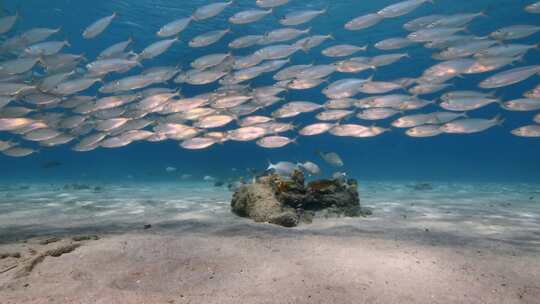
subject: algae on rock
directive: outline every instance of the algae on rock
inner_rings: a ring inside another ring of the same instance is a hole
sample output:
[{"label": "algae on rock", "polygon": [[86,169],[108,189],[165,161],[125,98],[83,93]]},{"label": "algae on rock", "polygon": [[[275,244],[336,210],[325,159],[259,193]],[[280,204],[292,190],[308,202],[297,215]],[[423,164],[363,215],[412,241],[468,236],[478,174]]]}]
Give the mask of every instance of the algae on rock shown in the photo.
[{"label": "algae on rock", "polygon": [[310,182],[306,187],[303,172],[295,171],[290,178],[285,178],[277,174],[266,175],[258,178],[252,183],[239,187],[233,196],[231,203],[232,211],[239,216],[250,218],[257,222],[265,222],[288,227],[295,227],[301,222],[310,223],[315,213],[323,210],[336,215],[353,216],[363,215],[363,210],[360,205],[357,182],[352,179],[342,179],[320,180]]}]

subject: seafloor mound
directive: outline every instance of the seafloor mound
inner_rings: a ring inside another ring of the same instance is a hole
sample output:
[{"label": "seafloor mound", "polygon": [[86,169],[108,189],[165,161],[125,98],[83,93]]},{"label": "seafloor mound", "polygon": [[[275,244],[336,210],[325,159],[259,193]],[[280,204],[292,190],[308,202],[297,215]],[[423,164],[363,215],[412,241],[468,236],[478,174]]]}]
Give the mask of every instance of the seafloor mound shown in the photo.
[{"label": "seafloor mound", "polygon": [[271,174],[257,178],[253,183],[241,186],[235,191],[231,203],[232,211],[239,216],[250,218],[257,222],[266,222],[287,227],[297,226],[301,222],[310,223],[315,215],[332,216],[358,216],[371,214],[370,210],[365,209],[360,206],[357,181],[353,179],[342,179],[318,180],[310,182],[306,185],[303,173],[299,171],[295,171],[290,178],[285,178],[277,174]]}]

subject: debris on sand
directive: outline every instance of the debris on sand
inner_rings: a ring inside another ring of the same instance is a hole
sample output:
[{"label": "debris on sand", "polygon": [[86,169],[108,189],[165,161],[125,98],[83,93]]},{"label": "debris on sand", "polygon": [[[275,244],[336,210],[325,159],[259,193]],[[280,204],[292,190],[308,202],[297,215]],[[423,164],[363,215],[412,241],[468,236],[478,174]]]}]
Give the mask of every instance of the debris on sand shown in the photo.
[{"label": "debris on sand", "polygon": [[51,249],[39,254],[23,263],[21,270],[20,268],[15,275],[15,278],[20,278],[29,275],[36,266],[40,263],[47,257],[59,257],[64,254],[69,253],[73,251],[83,244],[77,243],[71,243],[69,244],[65,244],[55,248]]},{"label": "debris on sand", "polygon": [[95,240],[99,240],[99,236],[95,235],[82,235],[80,236],[76,236],[72,237],[72,240],[78,242],[82,241]]},{"label": "debris on sand", "polygon": [[0,266],[0,274],[6,273],[14,270],[12,278],[16,280],[28,276],[34,270],[36,266],[42,262],[48,257],[52,257],[56,258],[71,252],[84,245],[86,241],[97,240],[100,238],[96,235],[81,235],[68,238],[53,237],[45,238],[39,238],[26,240],[21,243],[22,247],[17,247],[13,250],[0,253],[0,260],[4,260]]}]

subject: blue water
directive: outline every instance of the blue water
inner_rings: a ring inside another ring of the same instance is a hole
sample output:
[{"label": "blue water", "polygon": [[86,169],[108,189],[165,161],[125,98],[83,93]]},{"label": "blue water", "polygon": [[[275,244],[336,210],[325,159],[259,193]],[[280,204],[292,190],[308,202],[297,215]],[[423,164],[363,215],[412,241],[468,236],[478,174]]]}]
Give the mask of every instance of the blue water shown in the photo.
[{"label": "blue water", "polygon": [[[265,150],[252,143],[228,142],[205,150],[191,151],[181,149],[177,142],[145,143],[139,142],[120,149],[101,149],[84,153],[71,151],[69,145],[42,150],[37,154],[23,158],[9,158],[0,154],[0,178],[8,180],[82,180],[86,179],[137,180],[174,179],[179,174],[187,173],[199,178],[208,175],[224,178],[239,174],[247,168],[265,169],[268,159],[274,162],[282,160],[298,161],[311,160],[323,164],[314,151],[335,151],[341,155],[350,174],[362,180],[410,180],[505,181],[540,181],[540,140],[515,137],[508,132],[514,128],[532,123],[533,112],[507,112],[494,105],[473,112],[471,116],[490,118],[501,112],[506,119],[504,126],[473,135],[445,135],[423,139],[406,137],[403,130],[397,130],[369,139],[340,138],[329,135],[298,139],[298,144],[279,149]],[[196,8],[209,2],[201,0],[186,1],[154,0],[121,1],[111,0],[79,1],[66,0],[26,0],[22,1],[3,1],[4,8],[12,13],[18,8],[23,18],[17,23],[14,33],[34,27],[62,27],[61,34],[54,37],[68,39],[72,47],[66,50],[71,53],[84,53],[88,59],[96,57],[101,50],[132,35],[135,40],[132,48],[138,52],[158,38],[154,34],[162,25],[180,17],[189,16]],[[354,17],[378,10],[394,1],[315,0],[311,1],[292,0],[290,4],[277,8],[274,14],[279,17],[286,12],[304,8],[322,9],[328,6],[328,13],[299,28],[312,27],[312,34],[332,34],[337,42],[329,41],[306,54],[297,52],[292,58],[292,64],[332,62],[320,55],[320,50],[334,43],[367,44],[371,46],[382,39],[407,35],[401,26],[406,21],[425,15],[437,13],[485,12],[490,17],[476,19],[468,29],[477,36],[486,35],[498,28],[514,24],[540,24],[540,16],[524,12],[523,7],[533,1],[499,0],[482,0],[468,1],[438,0],[402,17],[386,20],[366,30],[351,32],[343,30],[344,23]],[[166,65],[179,65],[187,70],[192,60],[206,54],[226,51],[228,43],[236,37],[248,34],[260,34],[280,26],[272,16],[252,24],[231,26],[233,33],[214,45],[201,49],[189,49],[186,42],[196,35],[214,29],[228,28],[227,18],[236,12],[254,6],[254,0],[238,0],[218,16],[205,21],[192,23],[181,35],[182,42],[175,45],[166,53],[155,59],[144,63],[146,67]],[[418,77],[424,69],[436,63],[430,56],[432,52],[418,45],[397,52],[407,51],[411,57],[389,66],[380,68],[375,73],[376,80],[390,80],[402,77]],[[119,14],[109,29],[97,38],[89,41],[82,39],[81,33],[87,25],[113,11]],[[519,84],[497,90],[497,95],[507,100],[516,98],[539,83],[540,75]],[[478,82],[495,72],[452,79],[456,90],[474,90]],[[320,88],[289,93],[289,100],[325,101]],[[199,87],[181,85],[184,96],[191,96],[214,89],[217,85]],[[521,65],[540,64],[540,51],[531,50]],[[273,84],[270,73],[250,82],[254,86]],[[50,169],[42,169],[41,164],[52,160],[63,162],[62,166]],[[298,124],[305,124],[311,120],[309,113],[291,120]],[[539,43],[540,33],[518,42],[530,44]],[[170,174],[164,171],[167,166],[178,167],[178,174]],[[238,51],[234,55],[247,55],[257,47]],[[383,53],[370,46],[367,56]],[[438,110],[433,104],[419,111],[424,112]],[[333,80],[352,76],[345,74],[335,74]],[[334,171],[329,167],[322,166],[327,175]],[[359,74],[360,78],[370,76],[370,71]],[[377,125],[389,125],[389,120]],[[425,98],[437,98],[436,94]]]}]

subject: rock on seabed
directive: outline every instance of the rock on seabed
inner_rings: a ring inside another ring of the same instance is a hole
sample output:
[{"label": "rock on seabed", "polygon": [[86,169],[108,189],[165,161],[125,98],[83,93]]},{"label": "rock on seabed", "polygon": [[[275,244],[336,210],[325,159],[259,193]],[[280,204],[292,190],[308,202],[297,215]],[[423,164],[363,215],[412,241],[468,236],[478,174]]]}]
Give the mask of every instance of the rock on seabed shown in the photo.
[{"label": "rock on seabed", "polygon": [[250,218],[257,222],[265,222],[288,227],[295,227],[301,222],[310,222],[315,213],[320,212],[326,215],[345,216],[353,216],[368,215],[371,211],[361,208],[356,179],[336,179],[311,181],[306,187],[303,172],[295,171],[291,178],[285,178],[276,174],[272,174],[260,177],[250,184],[241,186],[234,194],[231,203],[232,211],[239,216]]}]

